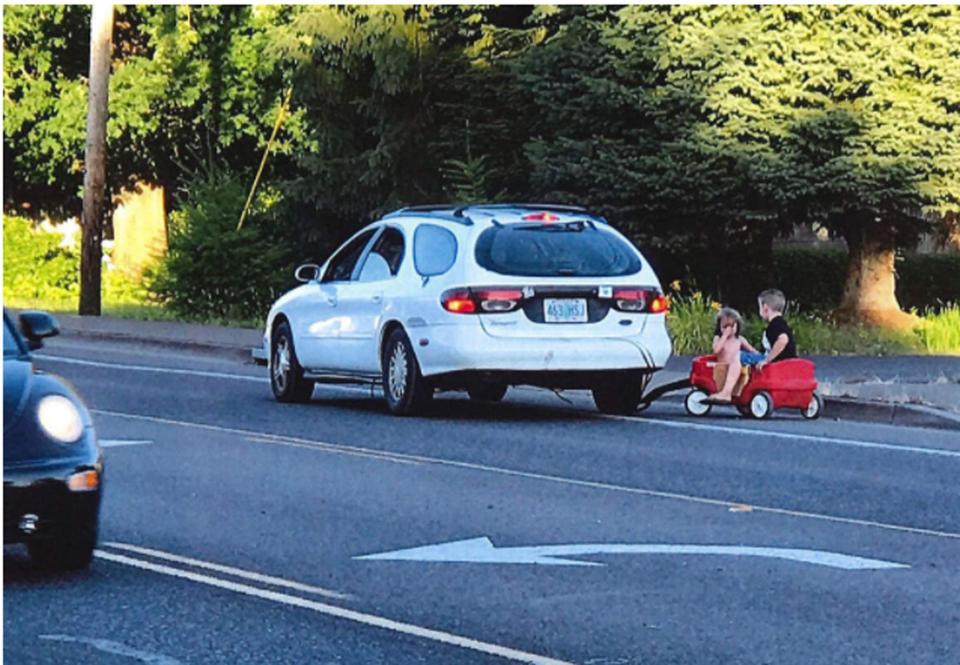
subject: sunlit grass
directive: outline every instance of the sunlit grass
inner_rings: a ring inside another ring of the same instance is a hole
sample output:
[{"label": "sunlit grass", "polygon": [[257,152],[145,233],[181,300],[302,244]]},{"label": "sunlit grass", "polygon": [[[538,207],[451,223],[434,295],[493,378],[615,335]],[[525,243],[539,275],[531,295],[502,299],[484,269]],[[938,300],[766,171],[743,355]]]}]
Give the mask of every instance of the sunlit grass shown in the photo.
[{"label": "sunlit grass", "polygon": [[937,313],[930,312],[923,316],[923,323],[916,332],[925,351],[932,354],[941,354],[960,355],[960,303],[942,308]]}]

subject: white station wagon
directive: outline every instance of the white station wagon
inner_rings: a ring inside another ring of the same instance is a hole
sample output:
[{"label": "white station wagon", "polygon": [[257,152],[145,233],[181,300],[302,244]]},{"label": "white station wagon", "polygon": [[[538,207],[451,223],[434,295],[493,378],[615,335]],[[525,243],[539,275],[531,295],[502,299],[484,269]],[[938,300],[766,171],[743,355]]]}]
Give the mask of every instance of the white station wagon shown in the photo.
[{"label": "white station wagon", "polygon": [[672,351],[664,321],[668,305],[654,271],[635,246],[603,220],[581,208],[543,204],[487,204],[466,206],[420,206],[401,209],[362,229],[341,246],[323,266],[301,265],[295,275],[303,284],[279,298],[268,313],[261,354],[269,365],[272,391],[279,402],[309,401],[316,383],[381,383],[389,410],[398,415],[416,414],[441,390],[466,390],[473,400],[500,401],[509,386],[524,384],[556,389],[590,389],[599,410],[610,413],[633,412],[652,373],[663,368]]}]

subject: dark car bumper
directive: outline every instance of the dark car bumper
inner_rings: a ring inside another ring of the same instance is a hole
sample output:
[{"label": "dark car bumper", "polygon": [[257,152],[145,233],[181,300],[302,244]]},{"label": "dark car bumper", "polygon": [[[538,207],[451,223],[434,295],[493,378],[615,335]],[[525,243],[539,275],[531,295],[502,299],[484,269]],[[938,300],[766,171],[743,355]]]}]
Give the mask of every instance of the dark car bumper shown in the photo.
[{"label": "dark car bumper", "polygon": [[[32,540],[49,538],[68,532],[95,530],[97,526],[102,493],[102,465],[61,464],[20,465],[4,469],[4,543],[28,542]],[[96,471],[98,475],[98,485],[96,489],[79,491],[70,490],[67,479],[72,475],[84,471]]]}]

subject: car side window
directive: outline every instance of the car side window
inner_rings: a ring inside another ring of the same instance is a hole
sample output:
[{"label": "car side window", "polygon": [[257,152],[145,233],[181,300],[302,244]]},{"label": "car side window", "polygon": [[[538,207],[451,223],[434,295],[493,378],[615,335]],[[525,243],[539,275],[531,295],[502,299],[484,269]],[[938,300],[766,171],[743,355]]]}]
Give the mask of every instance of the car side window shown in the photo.
[{"label": "car side window", "polygon": [[376,229],[371,229],[358,236],[338,250],[331,260],[320,282],[350,281],[354,269],[366,246],[376,231]]},{"label": "car side window", "polygon": [[404,236],[397,228],[387,227],[375,242],[364,263],[357,281],[363,282],[380,281],[397,275],[404,256]]},{"label": "car side window", "polygon": [[424,277],[436,276],[446,273],[454,265],[458,248],[456,236],[446,228],[431,224],[424,224],[418,227],[414,235],[414,262],[417,272]]}]

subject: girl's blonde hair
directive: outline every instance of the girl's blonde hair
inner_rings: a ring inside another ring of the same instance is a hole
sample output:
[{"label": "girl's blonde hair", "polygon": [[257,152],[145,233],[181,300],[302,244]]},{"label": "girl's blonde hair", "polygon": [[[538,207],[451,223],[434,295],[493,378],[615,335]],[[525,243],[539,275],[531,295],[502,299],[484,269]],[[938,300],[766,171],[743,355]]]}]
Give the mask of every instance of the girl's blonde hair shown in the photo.
[{"label": "girl's blonde hair", "polygon": [[715,327],[718,334],[722,332],[720,325],[720,322],[724,319],[731,319],[735,322],[736,328],[736,333],[739,337],[743,326],[743,320],[741,315],[736,309],[729,307],[722,307],[717,313],[715,317]]}]

